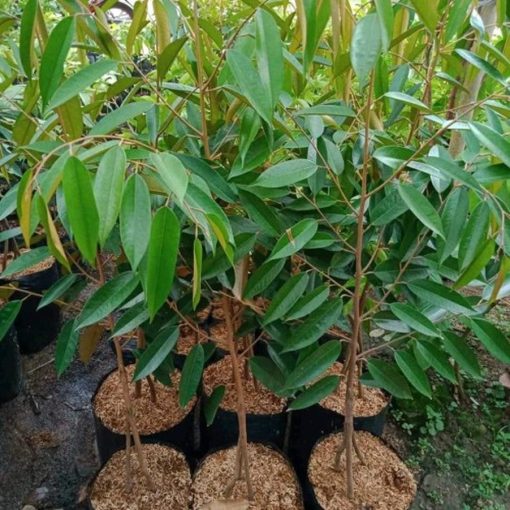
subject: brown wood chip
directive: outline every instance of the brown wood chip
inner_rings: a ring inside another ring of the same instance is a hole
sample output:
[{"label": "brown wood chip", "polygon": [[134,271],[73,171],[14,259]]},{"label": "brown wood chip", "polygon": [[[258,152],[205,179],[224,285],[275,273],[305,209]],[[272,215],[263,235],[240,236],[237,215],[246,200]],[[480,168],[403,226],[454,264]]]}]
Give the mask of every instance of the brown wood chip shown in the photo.
[{"label": "brown wood chip", "polygon": [[[176,371],[172,374],[173,385],[168,387],[154,380],[157,399],[156,403],[151,402],[149,386],[146,380],[142,380],[142,396],[136,399],[135,392],[135,384],[130,382],[130,394],[134,409],[135,419],[140,434],[147,435],[166,430],[181,422],[194,406],[196,397],[183,409],[179,405],[178,391],[180,379],[180,372]],[[116,369],[105,380],[97,393],[93,403],[95,412],[105,426],[117,433],[125,433],[125,406],[119,373]],[[129,365],[126,369],[129,381],[131,381],[136,365]]]},{"label": "brown wood chip", "polygon": [[[207,395],[211,394],[215,387],[225,384],[225,395],[220,405],[222,409],[234,412],[237,410],[237,395],[233,378],[232,364],[230,356],[225,356],[224,358],[206,368],[203,377],[203,384],[204,390]],[[251,375],[247,378],[243,377],[245,395],[244,396],[246,409],[247,413],[260,415],[275,414],[282,412],[285,408],[286,403],[285,399],[279,398],[260,384],[259,382],[256,386]]]},{"label": "brown wood chip", "polygon": [[[254,498],[246,508],[250,510],[303,510],[299,485],[295,474],[288,461],[277,452],[266,446],[250,442],[248,455],[250,463],[251,480],[254,492]],[[192,486],[193,502],[193,509],[197,510],[202,508],[206,505],[223,498],[226,487],[233,477],[236,455],[236,447],[220,450],[208,456],[195,474]],[[233,501],[246,499],[246,482],[242,480],[235,484],[232,495]]]},{"label": "brown wood chip", "polygon": [[202,329],[198,328],[198,331],[192,328],[188,325],[180,324],[180,336],[177,342],[176,348],[176,352],[181,355],[188,355],[192,349],[197,343],[197,339],[199,343],[206,343],[208,340],[208,335],[206,331]]},{"label": "brown wood chip", "polygon": [[362,508],[369,508],[375,510],[407,510],[416,496],[416,483],[410,471],[397,455],[378,438],[366,432],[356,432],[356,439],[365,463],[363,465],[355,453],[353,459],[354,497],[352,501],[348,499],[346,491],[345,450],[342,454],[340,472],[335,471],[333,467],[336,450],[343,439],[343,434],[331,434],[317,444],[312,453],[308,468],[308,475],[318,501],[324,510],[358,510]]},{"label": "brown wood chip", "polygon": [[94,510],[184,510],[189,508],[191,501],[191,477],[189,467],[183,454],[166,446],[154,444],[145,444],[143,448],[147,463],[147,467],[156,490],[150,490],[139,466],[135,451],[133,447],[130,452],[132,475],[132,483],[129,489],[126,483],[126,454],[125,450],[115,453],[98,475],[92,486],[90,499]]}]

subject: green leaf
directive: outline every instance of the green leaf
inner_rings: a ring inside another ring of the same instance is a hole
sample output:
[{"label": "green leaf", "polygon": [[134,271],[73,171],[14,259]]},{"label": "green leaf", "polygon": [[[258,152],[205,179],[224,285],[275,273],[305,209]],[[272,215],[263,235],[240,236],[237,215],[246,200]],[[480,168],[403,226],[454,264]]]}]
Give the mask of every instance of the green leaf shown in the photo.
[{"label": "green leaf", "polygon": [[151,320],[167,299],[173,284],[180,238],[180,224],[174,212],[166,206],[159,209],[154,217],[150,233],[150,239],[147,254],[145,273],[145,289],[146,297],[149,313]]},{"label": "green leaf", "polygon": [[337,361],[341,351],[341,346],[339,341],[335,340],[331,340],[321,345],[301,361],[289,375],[286,380],[285,387],[289,389],[298,388],[304,386],[317,378],[321,375]]},{"label": "green leaf", "polygon": [[387,97],[396,101],[401,102],[423,111],[430,111],[429,107],[421,101],[414,97],[404,93],[396,91],[391,91],[384,94],[386,98]]},{"label": "green leaf", "polygon": [[51,32],[42,57],[39,74],[39,83],[41,96],[43,101],[43,105],[47,105],[48,102],[57,89],[63,76],[64,64],[68,53],[71,47],[75,29],[75,21],[74,17],[67,17],[60,21]]},{"label": "green leaf", "polygon": [[110,337],[121,336],[134,330],[149,319],[149,315],[145,305],[145,303],[139,303],[133,306],[118,319],[112,332]]},{"label": "green leaf", "polygon": [[251,219],[260,227],[261,231],[275,237],[280,235],[282,230],[281,222],[276,212],[271,208],[262,200],[255,195],[251,193],[239,190],[239,195],[241,203]]},{"label": "green leaf", "polygon": [[179,393],[179,404],[182,408],[186,406],[196,394],[198,386],[200,382],[204,365],[204,350],[202,344],[197,344],[192,349],[186,358],[183,368],[180,382]]},{"label": "green leaf", "polygon": [[466,218],[468,214],[469,205],[468,190],[456,187],[449,195],[444,206],[442,217],[442,223],[444,227],[445,235],[445,240],[444,244],[439,244],[438,248],[441,263],[449,257],[454,251],[458,244],[465,227]]},{"label": "green leaf", "polygon": [[422,357],[442,376],[454,384],[457,384],[457,381],[454,370],[447,355],[441,350],[430,342],[420,341],[415,344],[415,348]]},{"label": "green leaf", "polygon": [[405,376],[412,386],[429,399],[432,397],[432,391],[426,375],[410,351],[396,351],[394,355],[397,364]]},{"label": "green leaf", "polygon": [[213,423],[218,409],[224,396],[225,390],[225,386],[222,385],[215,388],[214,389],[210,396],[207,397],[204,404],[204,415],[206,420],[206,424],[208,427]]},{"label": "green leaf", "polygon": [[282,391],[284,384],[284,376],[278,366],[269,358],[258,356],[252,356],[249,361],[250,369],[256,379],[260,382],[273,393],[278,394]]},{"label": "green leaf", "polygon": [[482,201],[478,205],[473,212],[464,228],[462,237],[460,241],[458,253],[459,269],[464,270],[474,259],[481,246],[487,238],[490,218],[490,211],[486,202]]},{"label": "green leaf", "polygon": [[255,180],[254,185],[256,186],[268,188],[277,188],[292,185],[306,179],[315,173],[318,165],[307,159],[295,159],[293,160],[285,161],[277,164],[267,169]]},{"label": "green leaf", "polygon": [[452,333],[446,332],[445,331],[443,339],[445,349],[465,372],[477,379],[482,379],[481,369],[476,355],[469,346],[465,339],[458,336]]},{"label": "green leaf", "polygon": [[157,76],[160,81],[164,79],[170,67],[179,53],[183,46],[187,40],[186,36],[176,39],[166,46],[166,47],[157,58]]},{"label": "green leaf", "polygon": [[308,346],[312,344],[316,341],[334,325],[340,316],[342,309],[342,301],[338,297],[325,303],[315,311],[315,313],[292,331],[290,336],[284,347],[283,352],[288,352],[298,350]]},{"label": "green leaf", "polygon": [[451,312],[455,314],[469,314],[474,312],[467,300],[457,292],[441,284],[426,280],[418,280],[408,284],[409,289],[419,298],[433,305]]},{"label": "green leaf", "polygon": [[278,27],[272,15],[263,9],[259,9],[256,14],[255,18],[256,32],[256,53],[258,68],[261,80],[266,92],[271,99],[271,103],[273,107],[277,104],[283,84],[284,76],[284,68],[282,44]]},{"label": "green leaf", "polygon": [[79,340],[79,333],[75,327],[75,321],[68,321],[62,329],[57,339],[55,354],[55,365],[58,376],[61,376],[70,365],[75,355]]},{"label": "green leaf", "polygon": [[125,254],[134,270],[137,268],[145,253],[149,242],[151,223],[151,206],[149,190],[143,178],[137,174],[133,174],[127,181],[123,193],[120,212],[120,236]]},{"label": "green leaf", "polygon": [[332,375],[323,378],[309,387],[304,391],[288,406],[288,410],[301,410],[312,406],[320,402],[336,390],[340,382],[340,376]]},{"label": "green leaf", "polygon": [[470,123],[470,128],[473,133],[480,142],[480,143],[486,147],[508,167],[510,167],[510,142],[499,133],[490,127],[476,122]]},{"label": "green leaf", "polygon": [[35,248],[23,253],[9,263],[6,268],[0,276],[3,278],[9,277],[34,266],[47,259],[51,256],[48,248],[44,246],[44,247]]},{"label": "green leaf", "polygon": [[321,285],[309,293],[301,297],[292,308],[286,318],[287,321],[299,319],[308,315],[314,311],[328,299],[329,295],[329,287],[326,285]]},{"label": "green leaf", "polygon": [[227,54],[227,63],[233,74],[240,88],[241,93],[244,95],[251,105],[264,120],[269,124],[272,122],[273,112],[271,95],[268,95],[266,90],[263,85],[260,77],[251,62],[249,58],[239,51],[234,49],[230,49]]},{"label": "green leaf", "polygon": [[36,17],[38,8],[38,0],[28,0],[26,3],[22,13],[20,29],[20,41],[19,54],[23,69],[27,77],[30,79],[32,78],[32,70],[33,64],[32,57],[34,52],[35,40]]},{"label": "green leaf", "polygon": [[148,345],[147,349],[143,352],[138,361],[136,367],[133,377],[133,381],[138,381],[152,374],[166,359],[174,347],[179,337],[179,328],[168,327],[163,329],[152,342]]},{"label": "green leaf", "polygon": [[52,303],[56,300],[60,298],[65,292],[71,288],[74,283],[78,280],[78,275],[72,273],[67,275],[60,279],[56,282],[46,291],[41,299],[37,308],[38,310]]},{"label": "green leaf", "polygon": [[319,104],[298,110],[293,114],[297,116],[320,115],[325,115],[335,117],[355,117],[356,115],[352,109],[347,106],[340,104]]},{"label": "green leaf", "polygon": [[280,238],[275,245],[268,260],[273,260],[288,257],[294,254],[303,248],[314,236],[318,228],[317,221],[312,219],[304,219],[286,231]]},{"label": "green leaf", "polygon": [[491,260],[495,253],[495,241],[489,240],[483,244],[471,263],[459,277],[453,287],[454,289],[458,289],[468,284],[478,276]]},{"label": "green leaf", "polygon": [[299,273],[286,281],[274,295],[269,306],[266,311],[262,324],[266,325],[279,319],[285,315],[292,307],[303,293],[308,285],[309,278],[307,273]]},{"label": "green leaf", "polygon": [[63,173],[63,187],[67,213],[72,231],[78,247],[83,256],[89,263],[93,264],[95,260],[99,233],[99,218],[93,192],[90,174],[81,161],[75,157],[70,157],[66,162]]},{"label": "green leaf", "polygon": [[431,230],[440,236],[444,238],[443,228],[440,217],[436,210],[424,195],[416,188],[412,185],[399,182],[398,185],[398,191],[402,199],[417,218],[422,223]]},{"label": "green leaf", "polygon": [[444,174],[448,177],[458,181],[475,190],[481,190],[481,187],[477,181],[469,172],[464,169],[460,168],[457,164],[442,158],[436,157],[424,157],[424,163],[438,170],[440,174]]},{"label": "green leaf", "polygon": [[368,83],[368,79],[370,74],[374,68],[380,55],[382,45],[381,30],[378,18],[375,13],[371,13],[362,18],[356,25],[354,31],[350,51],[351,64],[360,84],[360,87],[364,87]]},{"label": "green leaf", "polygon": [[126,167],[126,157],[125,152],[120,146],[116,146],[107,151],[101,159],[94,184],[94,192],[99,219],[99,243],[103,247],[117,220],[120,211]]},{"label": "green leaf", "polygon": [[459,55],[465,60],[503,85],[506,86],[506,81],[504,76],[491,64],[472,52],[464,49],[456,49],[455,52]]},{"label": "green leaf", "polygon": [[22,300],[15,300],[9,302],[0,308],[0,343],[1,343],[6,334],[11,327],[15,320],[18,314],[22,304]]},{"label": "green leaf", "polygon": [[378,16],[381,34],[382,46],[384,51],[388,51],[392,39],[393,29],[393,23],[394,19],[391,0],[375,0],[376,11]]},{"label": "green leaf", "polygon": [[96,291],[86,302],[81,313],[75,321],[75,326],[77,330],[99,322],[117,309],[132,293],[138,285],[138,278],[133,272],[125,272],[117,276],[100,287]]},{"label": "green leaf", "polygon": [[185,196],[189,180],[188,174],[182,162],[176,157],[167,153],[153,153],[151,156],[151,162],[156,167],[159,176],[162,182],[169,193],[174,195],[179,203],[182,204]]},{"label": "green leaf", "polygon": [[248,300],[252,299],[257,295],[262,293],[276,278],[282,270],[285,263],[285,259],[280,259],[274,260],[265,263],[255,270],[255,271],[248,280],[244,292],[244,298]]},{"label": "green leaf", "polygon": [[121,125],[138,116],[148,112],[153,107],[153,103],[143,102],[133,103],[125,104],[106,115],[91,129],[89,134],[92,136],[102,135],[106,135]]},{"label": "green leaf", "polygon": [[377,386],[382,388],[398,398],[404,399],[408,399],[412,398],[411,392],[406,380],[395,366],[379,359],[370,359],[367,363],[367,369],[374,380]]},{"label": "green leaf", "polygon": [[386,225],[400,216],[408,210],[406,203],[402,199],[397,190],[391,190],[384,198],[377,203],[371,211],[370,215],[372,219],[372,225],[377,226]]},{"label": "green leaf", "polygon": [[501,331],[488,321],[483,319],[473,319],[469,321],[472,330],[478,338],[493,356],[504,363],[510,364],[510,343],[505,335]]},{"label": "green leaf", "polygon": [[117,65],[115,61],[107,59],[102,59],[92,64],[88,65],[71,76],[62,83],[55,91],[48,103],[48,109],[54,109],[62,105],[72,98],[83,92],[94,83],[106,74],[116,69]]},{"label": "green leaf", "polygon": [[401,320],[407,324],[413,329],[418,332],[428,336],[437,337],[441,336],[438,330],[430,320],[418,310],[409,304],[399,303],[392,303],[390,306],[391,311]]},{"label": "green leaf", "polygon": [[411,0],[411,4],[415,9],[420,19],[428,30],[433,34],[434,34],[439,21],[439,13],[437,9],[437,2],[435,1],[431,2],[426,0]]},{"label": "green leaf", "polygon": [[192,295],[192,299],[193,309],[195,310],[198,305],[200,301],[201,295],[202,269],[203,255],[203,250],[202,245],[199,239],[195,238],[193,248],[193,278]]}]

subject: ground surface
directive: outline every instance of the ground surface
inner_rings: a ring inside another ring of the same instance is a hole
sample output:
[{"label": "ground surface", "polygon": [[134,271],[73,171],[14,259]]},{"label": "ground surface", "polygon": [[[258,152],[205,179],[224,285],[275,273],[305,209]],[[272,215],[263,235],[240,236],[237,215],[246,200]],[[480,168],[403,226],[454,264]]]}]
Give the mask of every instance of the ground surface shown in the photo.
[{"label": "ground surface", "polygon": [[[0,407],[0,510],[17,510],[30,503],[38,509],[78,509],[88,482],[97,469],[90,399],[99,381],[114,365],[114,356],[104,341],[87,366],[76,360],[62,378],[57,379],[52,362],[54,345],[35,355],[23,357],[27,383],[24,393],[14,400]],[[394,409],[384,437],[412,467],[419,483],[419,492],[412,510],[501,510],[510,509],[510,408],[508,398],[498,380],[503,368],[486,357],[484,361],[488,382],[466,382],[467,404],[457,404],[445,395],[444,403],[418,405],[415,409]],[[501,327],[510,327],[507,310],[498,309],[495,313]]]}]

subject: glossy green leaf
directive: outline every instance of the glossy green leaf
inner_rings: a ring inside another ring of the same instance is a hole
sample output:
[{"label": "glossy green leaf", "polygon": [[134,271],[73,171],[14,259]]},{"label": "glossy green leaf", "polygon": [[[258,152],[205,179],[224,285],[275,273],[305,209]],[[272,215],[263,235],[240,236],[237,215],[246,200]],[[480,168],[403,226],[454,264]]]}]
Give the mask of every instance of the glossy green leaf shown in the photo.
[{"label": "glossy green leaf", "polygon": [[411,4],[415,9],[420,19],[427,28],[431,33],[435,33],[435,31],[439,21],[439,13],[438,8],[437,1],[418,0],[411,0]]},{"label": "glossy green leaf", "polygon": [[504,76],[491,64],[471,51],[463,49],[456,49],[455,52],[459,55],[465,60],[495,80],[504,85],[506,85],[506,81]]},{"label": "glossy green leaf", "polygon": [[339,318],[342,311],[342,302],[340,298],[335,298],[328,301],[320,307],[306,320],[300,325],[292,330],[290,336],[284,346],[283,352],[287,352],[299,350],[312,344],[325,334],[336,322]]},{"label": "glossy green leaf", "polygon": [[283,317],[292,307],[302,295],[308,284],[309,278],[307,273],[299,273],[286,281],[278,290],[274,295],[269,306],[266,311],[263,321],[264,326]]},{"label": "glossy green leaf", "polygon": [[63,277],[58,280],[45,292],[39,303],[37,308],[38,310],[52,303],[57,300],[65,294],[74,284],[78,279],[78,275],[71,273]]},{"label": "glossy green leaf", "polygon": [[438,347],[431,342],[420,341],[415,344],[415,349],[418,353],[421,356],[442,376],[454,384],[457,383],[456,375],[447,355]]},{"label": "glossy green leaf", "polygon": [[284,381],[284,376],[280,369],[272,359],[261,356],[252,356],[249,361],[250,369],[256,379],[260,382],[273,393],[277,394],[281,392],[283,388],[285,380]]},{"label": "glossy green leaf", "polygon": [[151,155],[151,162],[155,167],[162,182],[169,193],[174,195],[179,203],[182,204],[187,190],[189,179],[187,171],[181,161],[176,157],[167,153],[155,153]]},{"label": "glossy green leaf", "polygon": [[106,115],[91,129],[89,134],[93,136],[102,135],[106,135],[120,126],[125,123],[140,115],[147,113],[154,105],[148,102],[138,102],[132,103],[125,104],[109,113]]},{"label": "glossy green leaf", "polygon": [[48,248],[44,246],[44,247],[35,248],[29,251],[22,253],[8,264],[6,268],[0,276],[4,278],[10,277],[18,273],[34,266],[47,259],[51,256]]},{"label": "glossy green leaf", "polygon": [[313,381],[323,374],[337,361],[341,351],[341,346],[339,341],[335,340],[331,340],[319,346],[300,362],[288,376],[285,382],[285,387],[289,389],[298,388],[303,386]]},{"label": "glossy green leaf", "polygon": [[204,364],[204,350],[202,344],[196,344],[186,357],[181,376],[179,391],[179,405],[184,408],[192,399],[196,394],[202,375]]},{"label": "glossy green leaf", "polygon": [[14,300],[7,303],[0,308],[0,344],[2,341],[14,322],[21,308],[22,301],[18,300]]},{"label": "glossy green leaf", "polygon": [[379,359],[370,359],[367,363],[367,369],[377,386],[381,387],[396,397],[403,399],[408,399],[412,398],[411,392],[406,380],[395,366]]},{"label": "glossy green leaf", "polygon": [[199,239],[195,238],[193,246],[193,274],[192,297],[193,309],[195,310],[199,303],[201,298],[202,267],[203,259],[203,250],[202,245]]},{"label": "glossy green leaf", "polygon": [[131,332],[149,319],[149,315],[145,305],[145,303],[138,303],[126,311],[116,322],[110,337],[121,336]]},{"label": "glossy green leaf", "polygon": [[301,410],[312,406],[320,402],[335,391],[337,389],[340,382],[340,376],[332,375],[323,378],[306,389],[295,398],[288,407],[289,410]]},{"label": "glossy green leaf", "polygon": [[165,302],[169,294],[173,284],[180,239],[180,224],[174,212],[166,206],[158,210],[153,220],[150,232],[150,239],[147,254],[145,273],[145,290],[147,303],[150,316],[152,320],[157,312]]},{"label": "glossy green leaf", "polygon": [[57,375],[61,376],[70,365],[75,355],[78,346],[79,338],[79,332],[76,328],[75,321],[68,321],[63,327],[57,338],[55,353],[55,364]]},{"label": "glossy green leaf", "polygon": [[296,159],[292,160],[286,161],[277,164],[267,169],[258,177],[254,183],[257,186],[267,188],[277,188],[295,184],[306,179],[315,173],[317,169],[317,165],[311,161],[304,159]]},{"label": "glossy green leaf", "polygon": [[151,206],[149,190],[143,178],[137,174],[130,176],[125,185],[121,203],[120,216],[120,235],[124,251],[133,269],[136,269],[146,252],[149,241],[151,224]]},{"label": "glossy green leaf", "polygon": [[474,313],[468,301],[458,293],[444,285],[432,281],[424,280],[417,280],[408,284],[409,289],[419,298],[433,305],[451,312],[455,314],[467,314]]},{"label": "glossy green leaf", "polygon": [[448,197],[445,204],[441,218],[445,233],[445,239],[444,243],[439,243],[438,248],[440,255],[440,262],[446,260],[454,251],[458,245],[466,224],[466,218],[468,214],[469,206],[468,190],[461,188],[455,188]]},{"label": "glossy green leaf", "polygon": [[63,173],[63,187],[67,213],[74,238],[79,249],[83,256],[89,263],[93,264],[95,260],[97,247],[99,236],[99,218],[92,188],[91,175],[80,160],[75,157],[70,157],[66,162]]},{"label": "glossy green leaf", "polygon": [[317,231],[318,227],[317,222],[312,219],[304,219],[286,231],[280,238],[275,245],[268,260],[273,260],[288,257],[303,249],[306,244],[313,238]]},{"label": "glossy green leaf", "polygon": [[36,18],[38,7],[38,0],[28,0],[26,3],[22,13],[20,29],[20,41],[19,52],[21,63],[27,77],[32,79],[33,57],[35,42]]},{"label": "glossy green leaf", "polygon": [[368,83],[368,79],[370,74],[374,68],[381,53],[382,45],[381,29],[377,15],[375,13],[371,13],[362,18],[356,25],[353,36],[350,51],[351,64],[358,79],[361,87],[363,87]]},{"label": "glossy green leaf", "polygon": [[77,330],[93,324],[97,323],[109,315],[122,305],[129,297],[138,285],[138,278],[133,272],[125,272],[117,276],[100,287],[95,292],[87,301],[84,306],[82,311],[75,321],[75,326]]},{"label": "glossy green leaf", "polygon": [[508,167],[510,167],[510,142],[499,133],[490,127],[477,122],[472,122],[470,125],[471,130],[481,144],[488,148],[488,149]]},{"label": "glossy green leaf", "polygon": [[46,105],[59,86],[62,79],[64,69],[64,65],[73,40],[75,28],[75,21],[74,17],[67,17],[60,21],[52,31],[50,35],[41,60],[41,64],[39,74],[39,83],[41,96],[43,100],[43,104]]},{"label": "glossy green leaf", "polygon": [[116,146],[107,151],[101,159],[96,176],[94,184],[94,192],[99,218],[99,241],[101,246],[105,243],[117,220],[120,210],[123,192],[124,178],[126,170],[126,157],[125,152],[120,146]]},{"label": "glossy green leaf", "polygon": [[326,301],[329,296],[329,287],[326,285],[322,285],[300,298],[291,309],[288,315],[286,316],[286,320],[294,320],[302,318],[312,313],[313,312]]},{"label": "glossy green leaf", "polygon": [[385,94],[385,96],[396,101],[406,104],[423,111],[429,111],[429,108],[421,101],[414,97],[404,93],[395,91],[390,91]]},{"label": "glossy green leaf", "polygon": [[47,108],[52,109],[56,108],[62,105],[72,98],[83,92],[89,87],[106,74],[116,69],[117,65],[115,61],[107,59],[103,59],[85,67],[74,74],[64,81],[55,91],[49,101]]},{"label": "glossy green leaf", "polygon": [[262,200],[252,193],[240,190],[239,195],[242,204],[249,216],[260,228],[263,232],[273,236],[279,236],[283,230],[280,219],[278,217],[277,213]]},{"label": "glossy green leaf", "polygon": [[282,270],[285,263],[285,259],[280,259],[274,260],[265,263],[255,270],[248,280],[244,292],[244,299],[251,299],[260,294],[272,283]]},{"label": "glossy green leaf", "polygon": [[224,396],[225,392],[225,386],[221,385],[216,387],[211,394],[205,399],[204,406],[204,414],[206,421],[206,425],[209,427],[213,423],[218,409]]},{"label": "glossy green leaf", "polygon": [[179,337],[179,328],[167,327],[151,342],[149,344],[147,348],[138,359],[135,371],[133,377],[133,381],[138,381],[152,374],[166,359],[174,347]]},{"label": "glossy green leaf", "polygon": [[510,364],[510,343],[507,337],[496,327],[488,321],[483,319],[473,319],[469,321],[472,330],[477,337],[491,354],[496,358],[506,364]]},{"label": "glossy green leaf", "polygon": [[394,355],[396,363],[404,375],[414,388],[428,398],[432,398],[432,391],[430,384],[426,375],[411,352],[409,351],[396,351]]},{"label": "glossy green leaf", "polygon": [[382,46],[385,52],[389,49],[392,37],[393,31],[393,23],[394,19],[391,0],[375,0],[376,11],[378,16],[381,33]]},{"label": "glossy green leaf", "polygon": [[482,271],[487,265],[495,254],[495,241],[489,240],[482,245],[472,261],[454,284],[453,288],[458,289],[468,284],[477,277],[479,276]]},{"label": "glossy green leaf", "polygon": [[490,210],[486,202],[481,201],[472,213],[467,223],[464,227],[463,233],[460,241],[458,253],[459,267],[462,270],[471,264],[480,248],[486,241],[488,234],[490,215]]},{"label": "glossy green leaf", "polygon": [[477,379],[482,379],[481,369],[476,355],[464,338],[458,336],[452,333],[446,332],[443,337],[444,347],[445,349],[465,372]]},{"label": "glossy green leaf", "polygon": [[444,238],[444,234],[440,216],[436,210],[424,195],[416,188],[413,185],[400,182],[398,185],[398,191],[402,199],[417,218],[422,223],[431,230],[440,236]]},{"label": "glossy green leaf", "polygon": [[187,40],[186,36],[173,40],[158,56],[157,61],[157,75],[159,80],[163,80],[165,77],[169,69]]},{"label": "glossy green leaf", "polygon": [[414,330],[425,335],[435,337],[440,337],[439,331],[430,320],[417,309],[409,304],[401,303],[392,303],[390,306],[391,311],[401,320],[410,326]]}]

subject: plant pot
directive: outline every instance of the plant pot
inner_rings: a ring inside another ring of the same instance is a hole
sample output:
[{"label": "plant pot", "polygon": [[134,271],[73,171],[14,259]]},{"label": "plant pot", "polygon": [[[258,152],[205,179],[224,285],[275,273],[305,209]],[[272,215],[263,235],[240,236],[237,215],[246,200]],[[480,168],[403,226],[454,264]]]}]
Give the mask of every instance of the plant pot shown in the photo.
[{"label": "plant pot", "polygon": [[[251,375],[249,378],[243,377],[248,437],[248,441],[267,443],[282,449],[284,440],[287,421],[286,404],[285,400],[277,397],[259,383],[255,385]],[[205,429],[204,436],[205,443],[209,449],[213,449],[227,446],[236,442],[238,436],[237,403],[237,393],[232,378],[231,357],[227,355],[219,361],[211,365],[204,370],[203,381],[204,392],[206,397],[211,394],[214,388],[221,385],[225,385],[225,394],[216,414],[214,422]]]},{"label": "plant pot", "polygon": [[[135,418],[142,443],[165,443],[176,447],[183,451],[187,458],[189,463],[194,464],[194,453],[197,448],[196,433],[194,425],[195,415],[193,411],[196,403],[196,398],[191,401],[185,409],[180,408],[178,402],[178,388],[180,375],[177,371],[172,377],[173,383],[172,387],[167,387],[154,380],[157,397],[157,407],[150,399],[150,394],[147,380],[142,380],[142,396],[135,399],[135,385],[130,383],[131,400],[135,411]],[[92,399],[92,407],[94,418],[98,451],[101,464],[106,463],[114,453],[124,448],[126,444],[125,429],[125,413],[124,406],[118,404],[123,402],[123,395],[117,368],[105,376],[99,385]],[[134,364],[126,367],[130,381],[134,370]]]},{"label": "plant pot", "polygon": [[21,391],[23,382],[21,361],[19,347],[17,341],[15,328],[11,327],[0,342],[0,403],[8,401],[16,397]]},{"label": "plant pot", "polygon": [[29,354],[38,352],[56,339],[60,330],[60,320],[61,314],[59,306],[53,303],[37,310],[41,297],[28,295],[22,290],[41,294],[55,283],[59,277],[58,265],[54,262],[51,266],[39,271],[16,277],[20,290],[13,293],[11,299],[23,300],[21,308],[15,321],[19,346],[22,354]]},{"label": "plant pot", "polygon": [[158,444],[145,444],[143,449],[147,463],[147,468],[156,488],[154,492],[149,489],[146,481],[138,465],[138,459],[133,447],[130,452],[132,471],[132,486],[128,489],[125,482],[126,464],[125,450],[115,453],[104,467],[99,471],[90,484],[89,489],[88,506],[90,510],[106,510],[132,508],[139,510],[154,510],[189,509],[191,501],[191,477],[190,468],[183,453],[174,448]]},{"label": "plant pot", "polygon": [[[248,443],[248,449],[251,477],[254,493],[254,497],[250,504],[250,509],[257,510],[264,510],[268,508],[276,508],[298,510],[304,510],[302,494],[300,485],[291,464],[287,458],[274,447],[258,443]],[[233,478],[236,454],[236,446],[230,446],[229,448],[221,449],[207,455],[200,463],[194,475],[192,484],[193,510],[198,510],[212,501],[224,499],[224,492],[226,487]],[[244,481],[239,481],[234,486],[231,496],[233,500],[246,500],[246,485]]]},{"label": "plant pot", "polygon": [[356,442],[363,456],[363,464],[353,450],[353,462],[354,500],[347,499],[346,488],[345,450],[341,455],[339,471],[333,469],[336,451],[342,440],[342,434],[331,434],[320,440],[312,451],[308,468],[308,477],[303,491],[308,498],[306,508],[312,510],[336,510],[340,508],[348,510],[362,508],[376,508],[380,510],[407,510],[411,505],[416,495],[416,485],[413,475],[393,450],[386,445],[381,439],[367,432],[355,432]]}]

